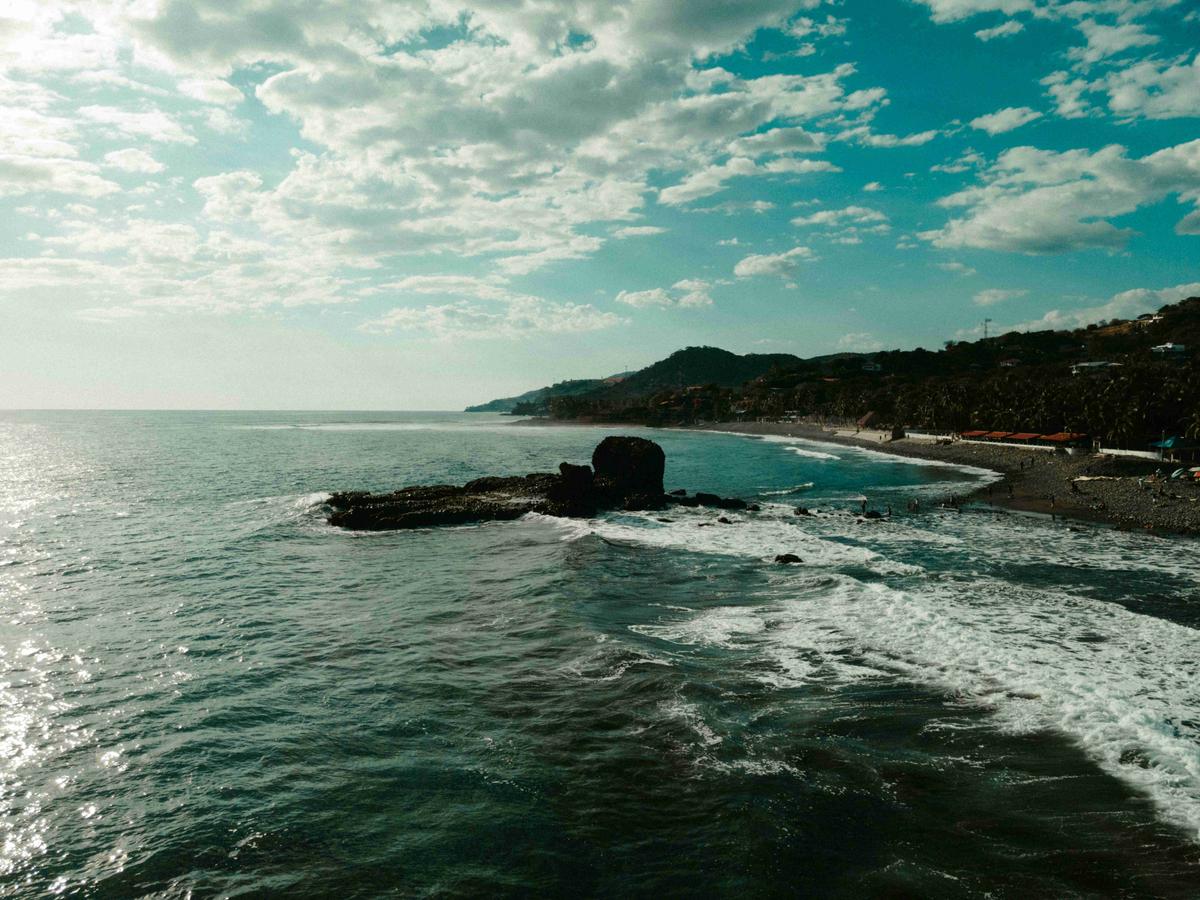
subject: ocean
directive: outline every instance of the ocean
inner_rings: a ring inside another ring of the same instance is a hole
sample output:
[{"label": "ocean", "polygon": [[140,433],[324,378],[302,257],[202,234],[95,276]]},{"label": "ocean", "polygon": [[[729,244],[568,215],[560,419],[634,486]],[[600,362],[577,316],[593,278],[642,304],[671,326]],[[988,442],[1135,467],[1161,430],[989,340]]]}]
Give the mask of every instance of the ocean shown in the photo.
[{"label": "ocean", "polygon": [[[328,493],[551,470],[561,461],[584,462],[608,429],[515,426],[505,417],[446,413],[177,412],[0,412],[0,897],[134,897],[801,896],[824,897],[1194,897],[1200,895],[1200,566],[1195,543],[992,512],[984,506],[938,510],[938,498],[968,492],[992,475],[813,442],[697,432],[622,429],[657,440],[667,453],[667,485],[759,501],[761,513],[674,510],[569,521],[531,515],[515,523],[358,535],[327,526],[322,503]],[[891,519],[858,522],[861,497]],[[801,565],[775,565],[777,553],[797,553]]]}]

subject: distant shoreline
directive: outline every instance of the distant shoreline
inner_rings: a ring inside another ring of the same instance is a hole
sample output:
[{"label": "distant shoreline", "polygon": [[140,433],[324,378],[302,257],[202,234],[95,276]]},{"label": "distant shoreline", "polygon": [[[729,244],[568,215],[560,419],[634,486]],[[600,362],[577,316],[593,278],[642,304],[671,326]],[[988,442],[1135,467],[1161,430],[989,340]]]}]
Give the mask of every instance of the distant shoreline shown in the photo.
[{"label": "distant shoreline", "polygon": [[[830,444],[856,447],[892,455],[993,470],[1003,478],[975,490],[964,499],[1014,512],[1066,518],[1162,535],[1200,535],[1200,485],[1169,482],[1146,489],[1138,485],[1138,477],[1154,471],[1160,465],[1149,461],[1120,460],[1092,455],[1072,455],[961,441],[945,444],[913,439],[883,440],[880,432],[863,432],[861,436],[833,432],[810,424],[767,422],[722,422],[696,426],[674,426],[672,430],[720,431],[734,434],[787,436]],[[550,426],[633,427],[629,424],[527,419],[513,424]],[[1174,466],[1164,462],[1162,468],[1168,472]],[[1097,480],[1073,482],[1079,477]]]}]

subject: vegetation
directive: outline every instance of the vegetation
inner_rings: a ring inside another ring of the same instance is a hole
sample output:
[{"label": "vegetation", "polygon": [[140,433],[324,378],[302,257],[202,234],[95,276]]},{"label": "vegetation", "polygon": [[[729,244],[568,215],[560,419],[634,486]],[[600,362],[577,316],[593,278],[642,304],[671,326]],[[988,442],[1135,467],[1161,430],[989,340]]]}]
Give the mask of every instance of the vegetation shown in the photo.
[{"label": "vegetation", "polygon": [[[1157,315],[1098,324],[1072,331],[1014,332],[974,342],[949,342],[941,349],[838,355],[805,360],[784,354],[739,356],[716,348],[687,348],[616,383],[545,397],[544,407],[554,418],[670,425],[737,418],[796,417],[850,421],[874,411],[878,425],[945,431],[974,428],[1045,433],[1074,430],[1100,438],[1110,445],[1144,448],[1146,442],[1177,434],[1200,442],[1200,367],[1193,352],[1200,346],[1200,297],[1162,308]],[[1184,345],[1186,353],[1156,352],[1151,348],[1170,342]],[[1075,363],[1110,363],[1106,366],[1072,370]]]}]

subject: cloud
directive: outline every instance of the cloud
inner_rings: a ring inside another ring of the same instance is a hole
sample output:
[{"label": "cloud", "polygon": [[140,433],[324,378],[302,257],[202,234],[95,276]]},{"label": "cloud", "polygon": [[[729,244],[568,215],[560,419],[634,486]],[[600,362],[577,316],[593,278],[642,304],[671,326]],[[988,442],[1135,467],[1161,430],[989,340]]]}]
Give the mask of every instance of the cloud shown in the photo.
[{"label": "cloud", "polygon": [[211,78],[201,78],[197,79],[185,79],[179,82],[178,89],[182,94],[205,103],[222,106],[235,106],[245,99],[241,91],[223,79]]},{"label": "cloud", "polygon": [[106,165],[127,172],[149,174],[153,174],[164,171],[166,167],[145,151],[135,148],[127,148],[122,150],[114,151],[105,154],[104,161]]},{"label": "cloud", "polygon": [[865,192],[877,192],[885,190],[884,185],[877,181],[873,181],[864,185],[862,189]]},{"label": "cloud", "polygon": [[1043,317],[1011,326],[1004,330],[1030,331],[1041,330],[1068,330],[1085,327],[1096,322],[1120,318],[1133,318],[1141,314],[1154,311],[1166,304],[1175,303],[1190,297],[1200,296],[1200,281],[1161,289],[1134,289],[1115,294],[1107,301],[1098,305],[1066,310],[1055,309],[1047,312]]},{"label": "cloud", "polygon": [[0,152],[0,197],[46,192],[94,198],[113,193],[119,190],[119,185],[100,176],[97,165],[80,160],[65,158],[50,158]]},{"label": "cloud", "polygon": [[86,123],[96,126],[106,136],[116,138],[144,138],[152,141],[166,143],[195,144],[198,140],[171,117],[157,109],[133,111],[110,106],[83,106],[76,113]]},{"label": "cloud", "polygon": [[590,305],[556,304],[534,298],[525,298],[500,309],[494,309],[464,300],[442,305],[432,305],[416,308],[394,308],[382,316],[361,325],[363,331],[389,334],[398,331],[423,333],[438,340],[487,339],[514,339],[540,333],[558,334],[587,332],[609,328],[623,322],[617,315],[599,311]]},{"label": "cloud", "polygon": [[844,334],[837,342],[836,346],[839,351],[846,352],[873,353],[882,350],[884,346],[873,334],[864,332]]},{"label": "cloud", "polygon": [[811,261],[815,258],[811,249],[805,246],[797,246],[783,253],[770,255],[751,255],[744,258],[735,265],[734,274],[740,278],[760,276],[789,276],[804,262]]},{"label": "cloud", "polygon": [[1078,118],[1101,112],[1092,103],[1092,96],[1099,95],[1110,114],[1122,120],[1183,118],[1200,116],[1200,52],[1190,58],[1186,55],[1167,60],[1146,59],[1117,68],[1089,81],[1062,71],[1053,73],[1041,80],[1055,104],[1057,113],[1064,118]]},{"label": "cloud", "polygon": [[715,193],[722,189],[726,181],[733,177],[751,175],[758,172],[758,166],[750,159],[743,157],[735,157],[725,163],[708,167],[691,175],[681,183],[664,189],[659,192],[659,202],[668,205],[680,205]]},{"label": "cloud", "polygon": [[957,274],[965,277],[969,277],[978,274],[975,269],[960,262],[954,261],[939,263],[935,264],[941,270]]},{"label": "cloud", "polygon": [[922,232],[918,236],[942,248],[966,247],[1034,253],[1054,253],[1091,248],[1117,249],[1123,247],[1132,233],[1107,221],[1174,194],[1194,202],[1200,199],[1200,139],[1136,158],[1129,157],[1125,148],[1114,144],[1097,151],[1073,150],[1059,153],[1026,146],[1006,150],[983,176],[983,183],[944,198],[938,204],[950,209],[963,209],[965,213],[949,221],[943,228]]},{"label": "cloud", "polygon": [[671,306],[674,302],[666,290],[659,288],[636,292],[623,291],[619,292],[616,298],[616,302],[636,307],[661,306]]},{"label": "cloud", "polygon": [[981,41],[986,42],[999,38],[1011,36],[1019,33],[1024,30],[1024,25],[1019,20],[1011,19],[999,25],[975,31],[974,36]]},{"label": "cloud", "polygon": [[1029,291],[1022,289],[986,289],[974,294],[973,303],[980,306],[991,306],[1008,300],[1026,296]]},{"label": "cloud", "polygon": [[1158,42],[1159,38],[1146,32],[1142,24],[1129,22],[1115,25],[1105,25],[1090,19],[1085,19],[1078,23],[1078,27],[1088,41],[1084,48],[1072,48],[1067,55],[1083,64],[1092,64],[1111,56],[1117,55],[1133,47],[1150,45]]},{"label": "cloud", "polygon": [[713,301],[710,294],[711,285],[706,281],[695,279],[684,279],[675,283],[670,290],[659,288],[636,292],[620,291],[616,298],[616,302],[636,307],[675,307],[694,308],[712,305]]},{"label": "cloud", "polygon": [[624,226],[613,231],[612,234],[614,238],[625,238],[647,236],[652,236],[665,233],[668,229],[656,226]]},{"label": "cloud", "polygon": [[727,180],[734,177],[764,174],[808,174],[822,172],[841,172],[840,168],[825,160],[798,159],[791,157],[776,158],[760,166],[746,157],[735,157],[724,164],[711,166],[695,173],[679,184],[664,189],[659,192],[659,202],[668,205],[682,205],[720,191]]},{"label": "cloud", "polygon": [[799,227],[819,225],[839,225],[848,223],[867,224],[883,222],[887,222],[887,216],[878,210],[854,205],[838,209],[822,210],[809,215],[793,218],[790,223]]},{"label": "cloud", "polygon": [[836,140],[849,140],[867,146],[879,148],[887,148],[921,146],[933,140],[941,134],[940,130],[933,129],[902,136],[883,133],[874,133],[867,124],[845,129],[836,136]]},{"label": "cloud", "polygon": [[1008,107],[989,114],[977,117],[969,123],[973,128],[986,131],[990,135],[1005,133],[1040,118],[1043,114],[1028,107]]},{"label": "cloud", "polygon": [[555,302],[511,290],[501,278],[488,279],[459,275],[411,276],[371,288],[368,294],[400,297],[421,296],[441,296],[451,301],[443,304],[397,307],[359,326],[362,331],[382,333],[418,332],[439,340],[460,339],[512,339],[537,334],[580,333],[608,328],[624,322],[618,315],[597,310],[591,305]]},{"label": "cloud", "polygon": [[1000,12],[1010,15],[1020,12],[1027,12],[1034,8],[1033,0],[915,0],[929,8],[934,21],[940,23],[959,21],[981,13]]}]

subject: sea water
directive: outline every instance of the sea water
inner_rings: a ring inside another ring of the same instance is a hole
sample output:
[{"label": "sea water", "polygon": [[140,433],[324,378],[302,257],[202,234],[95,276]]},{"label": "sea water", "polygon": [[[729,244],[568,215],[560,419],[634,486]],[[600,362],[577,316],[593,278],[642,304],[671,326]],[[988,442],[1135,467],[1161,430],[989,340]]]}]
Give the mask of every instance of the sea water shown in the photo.
[{"label": "sea water", "polygon": [[[693,432],[622,429],[656,439],[667,451],[667,486],[737,495],[763,504],[758,514],[686,509],[569,521],[534,515],[512,523],[360,535],[328,527],[322,503],[328,493],[554,469],[559,461],[586,462],[605,429],[515,426],[504,417],[453,413],[0,413],[0,896],[312,896],[1200,896],[1200,570],[1195,543],[936,504],[995,476],[812,442]],[[860,522],[862,502],[892,517]],[[777,553],[796,553],[799,565],[775,565]]]}]

